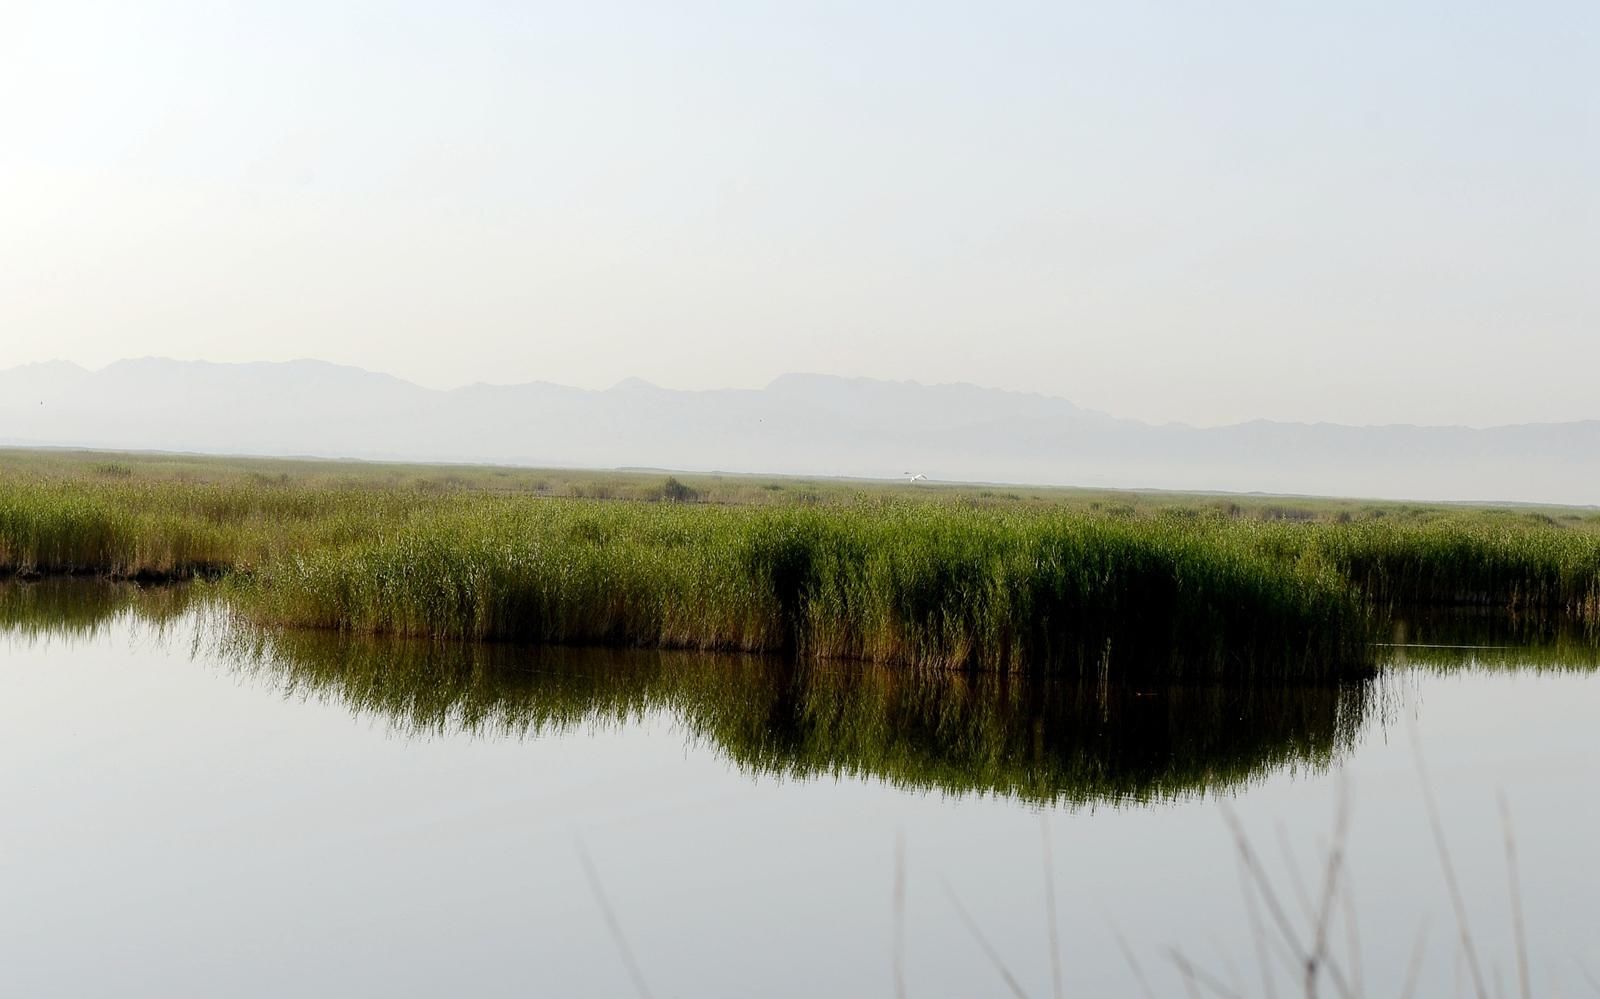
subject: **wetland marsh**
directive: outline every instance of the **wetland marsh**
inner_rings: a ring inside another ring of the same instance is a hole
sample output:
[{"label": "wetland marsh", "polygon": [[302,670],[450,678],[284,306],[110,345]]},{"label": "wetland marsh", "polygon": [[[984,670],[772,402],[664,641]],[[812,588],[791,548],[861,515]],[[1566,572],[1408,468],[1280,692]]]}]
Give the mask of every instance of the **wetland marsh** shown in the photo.
[{"label": "wetland marsh", "polygon": [[967,911],[1030,996],[1051,994],[1045,892],[1054,890],[1068,994],[1126,994],[1138,988],[1116,940],[1124,936],[1160,995],[1183,987],[1166,955],[1179,946],[1219,974],[1255,975],[1255,953],[1222,806],[1240,815],[1289,898],[1318,875],[1336,799],[1348,792],[1353,812],[1346,850],[1358,944],[1373,995],[1404,978],[1423,921],[1422,994],[1450,994],[1462,972],[1406,732],[1414,727],[1428,757],[1482,959],[1504,971],[1513,961],[1496,793],[1515,809],[1535,981],[1582,989],[1584,968],[1599,962],[1593,776],[1600,754],[1597,658],[1582,636],[1479,615],[1406,624],[1407,645],[1385,647],[1377,674],[1355,682],[1261,685],[1135,683],[683,651],[457,643],[258,626],[196,586],[51,580],[0,584],[0,827],[0,947],[9,989],[36,996],[331,993],[617,995],[630,989],[603,906],[609,904],[654,994],[892,994],[897,959],[911,996],[995,994],[1004,987],[960,914]]},{"label": "wetland marsh", "polygon": [[[1352,801],[1339,954],[1385,994],[1417,966],[1422,994],[1445,994],[1466,980],[1422,799],[1436,793],[1483,963],[1495,971],[1513,966],[1498,795],[1515,815],[1535,981],[1572,992],[1600,962],[1594,776],[1600,753],[1595,602],[1600,522],[1592,512],[1059,491],[1037,495],[956,488],[666,477],[28,452],[0,465],[0,681],[0,887],[0,954],[12,989],[31,995],[337,992],[613,995],[631,988],[619,947],[628,947],[654,993],[749,994],[991,995],[1005,986],[976,937],[980,933],[1028,995],[1052,992],[1048,902],[1061,913],[1055,945],[1070,995],[1137,991],[1120,935],[1162,995],[1182,988],[1173,949],[1255,995],[1257,948],[1223,811],[1240,817],[1290,900],[1315,882],[1337,800]],[[1422,784],[1412,736],[1432,766]]]},{"label": "wetland marsh", "polygon": [[6,462],[0,474],[0,571],[27,577],[66,574],[143,579],[209,578],[231,604],[261,623],[434,639],[796,653],[809,658],[1063,674],[1283,680],[1351,678],[1371,670],[1370,644],[1395,610],[1469,605],[1594,623],[1600,613],[1600,519],[1588,512],[1380,506],[1255,504],[1156,494],[1126,506],[1059,490],[1056,501],[996,498],[991,491],[832,485],[833,492],[786,500],[767,488],[729,493],[749,502],[716,502],[717,484],[633,476],[633,499],[550,497],[512,470],[417,471],[370,465],[150,458],[37,453]]}]

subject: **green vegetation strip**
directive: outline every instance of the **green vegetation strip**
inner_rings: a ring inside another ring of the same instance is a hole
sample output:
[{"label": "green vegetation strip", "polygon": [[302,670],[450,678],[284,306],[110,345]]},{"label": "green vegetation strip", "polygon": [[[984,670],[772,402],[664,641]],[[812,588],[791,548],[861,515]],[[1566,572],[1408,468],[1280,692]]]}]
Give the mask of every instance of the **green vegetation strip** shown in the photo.
[{"label": "green vegetation strip", "polygon": [[1600,534],[1587,519],[1570,523],[1521,511],[1373,509],[1359,519],[1337,506],[1295,517],[1179,497],[1123,509],[1066,497],[1060,503],[984,502],[980,495],[836,488],[826,502],[774,500],[777,490],[754,487],[759,503],[694,503],[713,488],[654,478],[655,499],[597,501],[492,487],[494,469],[451,474],[457,482],[400,478],[387,466],[302,463],[291,472],[190,458],[177,475],[159,459],[69,460],[48,456],[0,464],[0,572],[158,578],[213,577],[229,603],[258,622],[427,638],[798,653],[807,658],[845,658],[906,665],[1139,676],[1320,680],[1370,671],[1376,613],[1400,606],[1468,605],[1531,609],[1592,622],[1600,605]]}]

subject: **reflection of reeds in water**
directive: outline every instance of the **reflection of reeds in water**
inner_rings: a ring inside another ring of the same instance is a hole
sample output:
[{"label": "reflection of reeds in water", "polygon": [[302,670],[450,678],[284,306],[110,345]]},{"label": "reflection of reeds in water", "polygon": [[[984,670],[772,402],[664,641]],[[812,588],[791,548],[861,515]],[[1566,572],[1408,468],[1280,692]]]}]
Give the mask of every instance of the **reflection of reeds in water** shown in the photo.
[{"label": "reflection of reeds in water", "polygon": [[1380,660],[1389,666],[1451,672],[1465,668],[1552,671],[1586,671],[1600,667],[1600,632],[1595,623],[1557,615],[1534,613],[1509,614],[1457,609],[1410,614],[1390,626],[1387,640],[1380,648]]},{"label": "reflection of reeds in water", "polygon": [[764,715],[716,716],[708,733],[736,760],[757,770],[805,776],[821,774],[878,777],[900,786],[1006,794],[1035,800],[1075,802],[1164,799],[1229,786],[1284,765],[1323,766],[1352,741],[1365,710],[1365,685],[1237,689],[1213,686],[1158,686],[1145,689],[1071,681],[1028,681],[989,675],[948,674],[915,676],[871,668],[823,669],[797,668],[772,698]]},{"label": "reflection of reeds in water", "polygon": [[134,583],[94,579],[48,579],[32,582],[0,581],[0,633],[32,640],[55,638],[92,639],[121,619],[133,618],[145,625],[164,626],[182,618],[193,607],[194,588],[188,585],[142,586]]},{"label": "reflection of reeds in water", "polygon": [[228,632],[222,643],[230,659],[294,694],[336,701],[412,733],[470,733],[516,738],[668,712],[694,737],[752,772],[792,777],[845,776],[878,779],[902,787],[1011,796],[1041,802],[1086,803],[1174,798],[1238,784],[1282,766],[1322,767],[1351,745],[1368,707],[1367,684],[1236,689],[1203,686],[1134,688],[991,674],[909,672],[862,665],[828,667],[779,659],[649,651],[522,649],[490,645],[446,645],[243,627]]},{"label": "reflection of reeds in water", "polygon": [[[196,614],[208,633],[198,648],[293,695],[329,701],[380,719],[407,734],[525,738],[669,713],[696,738],[751,772],[793,777],[844,776],[881,780],[899,787],[1008,796],[1031,802],[1075,805],[1170,800],[1238,786],[1286,767],[1324,768],[1348,750],[1381,694],[1373,681],[1331,686],[1134,685],[967,671],[924,672],[746,656],[431,642],[263,628],[238,619],[202,587],[145,586],[88,580],[0,583],[0,636],[87,638],[125,620],[164,627]],[[1267,996],[1285,976],[1315,995],[1324,983],[1336,994],[1362,995],[1349,872],[1344,866],[1344,812],[1342,806],[1324,870],[1314,885],[1271,883],[1246,833],[1230,812]],[[1596,668],[1600,661],[1591,631],[1560,618],[1452,613],[1415,618],[1396,628],[1391,660],[1440,670],[1467,667]],[[1479,995],[1487,995],[1437,810],[1424,773],[1425,804],[1458,923],[1459,948]],[[1510,818],[1502,802],[1520,994],[1531,994]],[[1169,955],[1191,989],[1237,995],[1176,949]],[[895,905],[904,906],[904,858],[897,847]],[[1339,951],[1332,942],[1339,915],[1349,920],[1349,943]],[[1419,936],[1403,994],[1410,994],[1424,949]],[[903,943],[896,943],[896,982],[904,983]],[[1283,891],[1290,886],[1302,900],[1302,920]]]},{"label": "reflection of reeds in water", "polygon": [[[207,597],[207,587],[143,587],[85,580],[0,585],[0,628],[21,635],[91,635],[119,617],[166,625],[191,612],[209,623],[203,648],[293,694],[334,701],[409,733],[523,738],[588,725],[625,723],[655,712],[671,714],[695,737],[751,772],[797,777],[866,777],[905,787],[1075,803],[1168,799],[1236,785],[1283,767],[1323,768],[1348,748],[1382,697],[1381,684],[1307,685],[1131,684],[1104,675],[1085,680],[967,671],[922,671],[755,656],[431,642],[256,627]],[[1545,640],[1507,652],[1507,660],[1566,667],[1584,660],[1578,638],[1523,619],[1504,635]],[[1410,625],[1406,636],[1434,639],[1436,644],[1486,644],[1481,620],[1454,619]],[[1459,651],[1407,648],[1401,654],[1445,668]]]}]

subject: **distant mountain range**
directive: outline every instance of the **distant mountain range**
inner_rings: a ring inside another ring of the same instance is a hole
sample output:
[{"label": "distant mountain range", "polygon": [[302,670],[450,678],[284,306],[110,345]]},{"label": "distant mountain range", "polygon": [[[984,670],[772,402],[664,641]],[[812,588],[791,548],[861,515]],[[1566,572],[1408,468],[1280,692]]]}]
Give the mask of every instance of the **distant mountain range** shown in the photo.
[{"label": "distant mountain range", "polygon": [[1258,421],[1216,428],[1145,424],[1079,408],[1065,399],[975,387],[790,374],[756,390],[676,391],[632,379],[600,392],[539,382],[432,390],[390,376],[318,361],[224,364],[148,358],[120,361],[95,372],[61,361],[0,370],[0,444],[594,467],[648,466],[691,471],[757,472],[887,478],[920,472],[930,479],[1435,499],[1600,504],[1600,421],[1473,428],[1446,426],[1353,426]]}]

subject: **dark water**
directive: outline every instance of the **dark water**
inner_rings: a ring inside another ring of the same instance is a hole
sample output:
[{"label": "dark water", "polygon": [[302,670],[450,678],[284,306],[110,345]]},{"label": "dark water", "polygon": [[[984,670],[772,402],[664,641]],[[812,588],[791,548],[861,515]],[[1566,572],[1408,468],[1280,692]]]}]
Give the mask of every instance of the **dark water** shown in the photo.
[{"label": "dark water", "polygon": [[[1348,802],[1347,879],[1331,938],[1340,966],[1371,995],[1398,995],[1422,925],[1421,995],[1472,994],[1426,813],[1411,735],[1423,748],[1487,987],[1517,991],[1501,793],[1514,821],[1535,991],[1583,995],[1600,971],[1600,689],[1592,643],[1518,622],[1443,619],[1404,629],[1390,668],[1372,684],[1249,692],[959,676],[684,655],[425,646],[237,630],[180,591],[40,583],[0,586],[0,995],[636,995],[606,904],[653,995],[894,995],[897,953],[912,997],[1008,994],[979,933],[1027,995],[1052,995],[1046,857],[1053,865],[1062,982],[1068,995],[1138,995],[1141,972],[1157,995],[1184,994],[1173,950],[1238,994],[1265,993],[1226,809],[1242,821],[1298,934],[1309,937],[1301,896],[1318,894],[1341,788]],[[897,857],[904,861],[904,903],[896,900]]]}]

